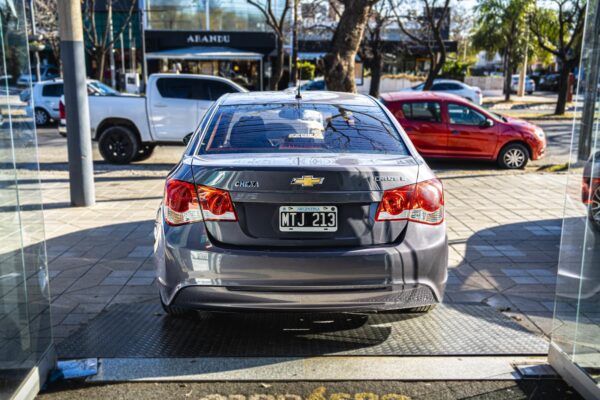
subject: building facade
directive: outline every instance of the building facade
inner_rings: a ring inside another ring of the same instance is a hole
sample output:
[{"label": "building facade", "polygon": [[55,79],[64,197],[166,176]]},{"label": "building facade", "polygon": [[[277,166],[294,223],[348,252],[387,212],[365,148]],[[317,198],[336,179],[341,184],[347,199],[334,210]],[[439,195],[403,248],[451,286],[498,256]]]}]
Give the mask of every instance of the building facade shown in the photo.
[{"label": "building facade", "polygon": [[[275,49],[275,38],[259,9],[249,3],[232,0],[205,0],[201,1],[183,0],[140,0],[140,6],[144,51],[145,77],[153,73],[162,72],[173,72],[216,75],[230,79],[252,90],[261,90],[265,87],[270,76],[270,57]],[[280,15],[283,5],[282,1],[275,4],[274,11],[275,15]]]}]

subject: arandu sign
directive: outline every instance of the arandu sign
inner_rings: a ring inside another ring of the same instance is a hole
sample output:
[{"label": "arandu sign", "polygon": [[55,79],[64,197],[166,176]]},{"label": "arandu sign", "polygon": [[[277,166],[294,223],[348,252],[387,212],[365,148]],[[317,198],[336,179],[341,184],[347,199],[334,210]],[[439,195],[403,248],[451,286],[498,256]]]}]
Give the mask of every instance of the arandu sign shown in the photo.
[{"label": "arandu sign", "polygon": [[231,41],[231,36],[227,34],[190,34],[187,38],[187,43],[194,44],[229,44]]},{"label": "arandu sign", "polygon": [[194,31],[162,30],[145,30],[146,52],[153,52],[174,49],[202,46],[225,47],[261,53],[266,55],[271,53],[275,48],[275,35],[271,32],[226,31]]}]

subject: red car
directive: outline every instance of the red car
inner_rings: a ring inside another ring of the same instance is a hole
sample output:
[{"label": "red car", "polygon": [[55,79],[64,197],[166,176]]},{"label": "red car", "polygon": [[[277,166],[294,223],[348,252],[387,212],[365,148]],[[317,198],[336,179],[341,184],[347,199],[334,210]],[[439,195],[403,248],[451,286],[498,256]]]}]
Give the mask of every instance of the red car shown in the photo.
[{"label": "red car", "polygon": [[545,134],[541,128],[523,120],[497,115],[454,95],[435,92],[398,92],[381,95],[381,99],[399,122],[423,157],[442,158],[496,160],[501,167],[512,169],[524,168],[530,159],[537,160],[544,156],[546,145]]}]

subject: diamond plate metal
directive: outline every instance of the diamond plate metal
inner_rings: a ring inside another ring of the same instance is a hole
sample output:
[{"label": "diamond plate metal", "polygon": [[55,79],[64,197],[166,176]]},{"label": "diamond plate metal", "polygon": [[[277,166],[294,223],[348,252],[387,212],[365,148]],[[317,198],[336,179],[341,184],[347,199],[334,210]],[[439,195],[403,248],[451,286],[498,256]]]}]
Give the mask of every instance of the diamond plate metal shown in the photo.
[{"label": "diamond plate metal", "polygon": [[339,314],[249,313],[206,315],[187,319],[171,319],[165,316],[159,304],[117,304],[102,313],[87,325],[59,344],[58,350],[59,358],[81,358],[85,357],[116,358],[140,357],[147,358],[238,356],[242,357],[344,355],[408,356],[443,355],[546,355],[548,350],[547,342],[489,306],[466,304],[441,305],[428,314],[389,313],[381,314]]}]

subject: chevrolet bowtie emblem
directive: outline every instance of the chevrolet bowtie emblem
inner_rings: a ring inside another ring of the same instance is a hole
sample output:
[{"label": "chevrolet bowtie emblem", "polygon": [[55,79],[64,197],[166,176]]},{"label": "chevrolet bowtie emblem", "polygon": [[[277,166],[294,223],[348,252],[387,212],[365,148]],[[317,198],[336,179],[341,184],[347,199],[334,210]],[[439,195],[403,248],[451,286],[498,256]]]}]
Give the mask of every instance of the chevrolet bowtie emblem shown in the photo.
[{"label": "chevrolet bowtie emblem", "polygon": [[291,184],[294,185],[300,185],[303,187],[311,187],[315,185],[322,184],[324,180],[324,178],[320,177],[315,177],[311,175],[309,176],[303,176],[300,178],[292,178],[292,180]]}]

